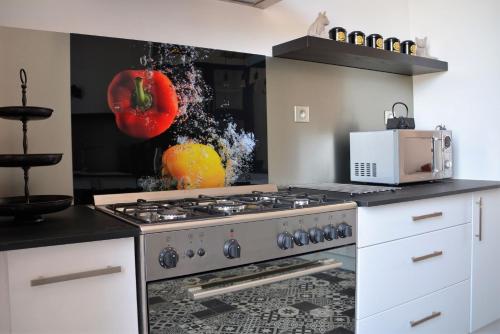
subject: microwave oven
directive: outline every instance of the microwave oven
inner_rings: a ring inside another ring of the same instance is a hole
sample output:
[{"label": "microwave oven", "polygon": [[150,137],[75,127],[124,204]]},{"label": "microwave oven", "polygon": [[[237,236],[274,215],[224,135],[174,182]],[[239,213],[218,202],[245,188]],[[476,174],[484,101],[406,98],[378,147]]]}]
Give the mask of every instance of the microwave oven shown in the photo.
[{"label": "microwave oven", "polygon": [[424,131],[418,130],[386,130],[382,131],[362,132],[350,132],[350,169],[351,181],[382,184],[398,185],[399,184],[451,178],[453,176],[452,167],[452,132],[447,130]]}]

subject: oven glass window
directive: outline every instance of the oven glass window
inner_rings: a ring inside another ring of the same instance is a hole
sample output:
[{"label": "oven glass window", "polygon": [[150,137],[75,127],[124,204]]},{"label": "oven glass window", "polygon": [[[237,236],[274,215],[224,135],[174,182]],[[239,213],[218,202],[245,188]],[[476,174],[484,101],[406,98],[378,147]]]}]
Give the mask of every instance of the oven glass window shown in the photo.
[{"label": "oven glass window", "polygon": [[405,175],[411,175],[432,172],[433,152],[432,149],[432,138],[426,137],[417,138],[415,137],[409,137],[405,138],[402,138],[403,169]]},{"label": "oven glass window", "polygon": [[262,334],[293,333],[354,333],[355,291],[355,269],[354,247],[351,246],[312,254],[248,265],[241,267],[152,283],[148,284],[149,324],[151,333],[200,334],[225,333]]}]

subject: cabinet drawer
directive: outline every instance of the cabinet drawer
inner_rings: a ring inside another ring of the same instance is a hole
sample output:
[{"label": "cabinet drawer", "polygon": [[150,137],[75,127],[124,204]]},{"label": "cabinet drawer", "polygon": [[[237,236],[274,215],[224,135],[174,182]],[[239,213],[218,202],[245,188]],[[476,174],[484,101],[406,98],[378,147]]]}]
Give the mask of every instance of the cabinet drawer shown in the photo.
[{"label": "cabinet drawer", "polygon": [[11,251],[7,253],[10,299],[11,321],[11,329],[13,333],[137,333],[138,325],[135,274],[134,238],[118,239]]},{"label": "cabinet drawer", "polygon": [[471,223],[374,246],[358,249],[357,260],[357,318],[362,319],[464,280],[470,278]]},{"label": "cabinet drawer", "polygon": [[357,321],[356,326],[356,334],[362,334],[464,334],[468,333],[469,321],[469,281],[468,280],[447,288],[373,316]]},{"label": "cabinet drawer", "polygon": [[362,207],[358,208],[358,247],[364,247],[389,241],[403,238],[441,229],[471,222],[472,218],[472,198],[470,193],[461,195],[440,197],[429,199],[372,207]]}]

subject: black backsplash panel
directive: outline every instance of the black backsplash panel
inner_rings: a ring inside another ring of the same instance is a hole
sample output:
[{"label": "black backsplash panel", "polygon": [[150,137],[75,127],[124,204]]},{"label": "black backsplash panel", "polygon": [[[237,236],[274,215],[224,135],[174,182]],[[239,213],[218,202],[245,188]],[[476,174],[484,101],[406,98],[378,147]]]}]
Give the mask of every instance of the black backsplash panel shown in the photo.
[{"label": "black backsplash panel", "polygon": [[92,203],[93,194],[166,190],[262,183],[267,183],[266,74],[265,56],[169,44],[93,36],[71,34],[71,99],[74,187],[75,203]]}]

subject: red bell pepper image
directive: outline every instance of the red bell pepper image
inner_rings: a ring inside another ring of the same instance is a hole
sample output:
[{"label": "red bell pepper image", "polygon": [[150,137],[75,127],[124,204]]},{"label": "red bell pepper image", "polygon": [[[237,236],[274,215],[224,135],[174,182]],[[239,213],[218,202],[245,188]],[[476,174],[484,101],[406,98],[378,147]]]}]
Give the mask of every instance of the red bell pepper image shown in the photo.
[{"label": "red bell pepper image", "polygon": [[124,70],[115,75],[108,87],[107,96],[108,105],[114,114],[117,126],[120,130],[128,135],[136,138],[147,139],[155,137],[166,131],[170,127],[178,113],[178,100],[174,85],[166,75],[160,71],[132,70]]}]

